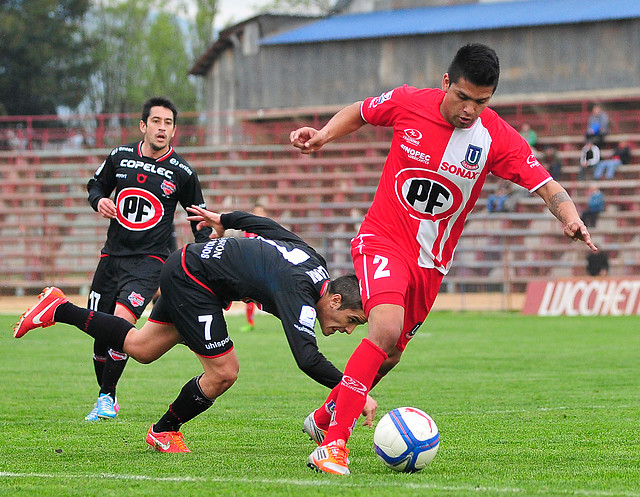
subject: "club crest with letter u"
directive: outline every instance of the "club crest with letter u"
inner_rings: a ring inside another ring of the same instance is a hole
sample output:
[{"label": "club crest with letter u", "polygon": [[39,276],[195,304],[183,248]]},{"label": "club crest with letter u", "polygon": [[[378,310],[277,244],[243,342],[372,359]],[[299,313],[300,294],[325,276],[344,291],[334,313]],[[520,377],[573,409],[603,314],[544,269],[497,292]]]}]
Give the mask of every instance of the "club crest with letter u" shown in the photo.
[{"label": "club crest with letter u", "polygon": [[469,144],[465,155],[465,159],[461,163],[462,166],[469,170],[476,170],[479,168],[479,164],[482,154],[482,148],[475,145]]}]

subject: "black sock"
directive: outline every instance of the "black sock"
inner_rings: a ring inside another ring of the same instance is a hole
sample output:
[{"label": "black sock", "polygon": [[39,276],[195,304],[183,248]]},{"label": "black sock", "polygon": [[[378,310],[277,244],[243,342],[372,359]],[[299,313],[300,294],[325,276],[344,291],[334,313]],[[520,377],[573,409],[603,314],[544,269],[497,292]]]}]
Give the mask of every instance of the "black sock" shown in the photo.
[{"label": "black sock", "polygon": [[109,394],[115,401],[116,395],[116,386],[125,368],[128,358],[127,354],[109,349],[103,369],[100,394]]},{"label": "black sock", "polygon": [[134,326],[123,318],[101,312],[79,307],[69,302],[67,302],[58,306],[55,312],[54,317],[55,322],[69,324],[74,326],[96,339],[109,344],[109,346],[115,350],[123,350],[125,337]]},{"label": "black sock", "polygon": [[97,381],[99,386],[101,386],[102,378],[106,361],[106,357],[98,356],[94,353],[93,358],[94,369]]},{"label": "black sock", "polygon": [[213,400],[206,397],[200,388],[198,381],[201,375],[192,379],[184,385],[180,393],[176,399],[169,407],[169,409],[154,426],[153,429],[156,433],[170,431],[179,431],[182,424],[192,419],[209,408],[213,404]]}]

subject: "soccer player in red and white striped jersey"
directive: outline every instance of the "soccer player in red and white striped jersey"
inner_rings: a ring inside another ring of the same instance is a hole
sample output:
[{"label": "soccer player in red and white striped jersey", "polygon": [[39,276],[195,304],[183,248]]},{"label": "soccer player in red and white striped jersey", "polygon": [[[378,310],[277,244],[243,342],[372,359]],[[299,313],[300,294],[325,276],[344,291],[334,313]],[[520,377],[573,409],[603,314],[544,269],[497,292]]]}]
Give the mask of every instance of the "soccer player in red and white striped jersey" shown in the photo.
[{"label": "soccer player in red and white striped jersey", "polygon": [[553,179],[535,157],[526,141],[488,106],[498,84],[500,68],[495,50],[481,44],[468,44],[458,51],[442,80],[442,89],[417,89],[406,85],[350,105],[339,111],[321,130],[303,127],[291,132],[291,144],[307,154],[368,124],[393,128],[393,138],[374,200],[351,247],[356,273],[360,281],[364,309],[369,321],[369,333],[353,353],[345,369],[342,381],[331,393],[325,404],[309,417],[319,431],[328,430],[320,446],[309,456],[309,466],[321,471],[340,474],[349,474],[346,444],[372,387],[397,364],[407,344],[427,317],[437,295],[442,279],[450,269],[456,247],[466,219],[476,203],[488,173],[511,181],[539,195],[563,226],[565,235],[574,240],[580,240],[596,251],[588,231],[565,189]]}]

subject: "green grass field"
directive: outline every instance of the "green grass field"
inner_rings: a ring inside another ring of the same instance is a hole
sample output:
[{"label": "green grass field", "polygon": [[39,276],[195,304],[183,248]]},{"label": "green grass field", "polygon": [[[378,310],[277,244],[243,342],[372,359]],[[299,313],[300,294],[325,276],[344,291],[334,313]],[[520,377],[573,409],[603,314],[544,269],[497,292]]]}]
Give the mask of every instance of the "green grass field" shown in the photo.
[{"label": "green grass field", "polygon": [[[228,320],[241,365],[239,381],[205,413],[182,427],[192,454],[160,454],[147,449],[144,438],[149,425],[157,420],[188,379],[200,372],[198,360],[185,347],[177,347],[154,364],[143,366],[131,361],[117,392],[122,409],[117,420],[88,423],[83,421],[97,394],[90,358],[92,339],[65,324],[33,332],[21,340],[13,339],[10,331],[16,317],[0,315],[0,414],[0,495],[130,496],[205,495],[238,496],[411,496],[640,496],[640,318],[537,318],[508,313],[433,313],[406,350],[403,360],[372,393],[379,403],[378,420],[387,410],[404,405],[419,407],[432,415],[439,427],[442,440],[436,460],[423,471],[413,475],[393,473],[378,461],[372,448],[373,431],[360,425],[351,438],[351,475],[344,477],[314,473],[304,465],[314,445],[300,432],[303,419],[329,392],[297,370],[277,319],[260,314],[255,332],[238,333],[243,317],[231,316]],[[320,349],[341,368],[365,332],[361,327],[351,336],[319,337]]]}]

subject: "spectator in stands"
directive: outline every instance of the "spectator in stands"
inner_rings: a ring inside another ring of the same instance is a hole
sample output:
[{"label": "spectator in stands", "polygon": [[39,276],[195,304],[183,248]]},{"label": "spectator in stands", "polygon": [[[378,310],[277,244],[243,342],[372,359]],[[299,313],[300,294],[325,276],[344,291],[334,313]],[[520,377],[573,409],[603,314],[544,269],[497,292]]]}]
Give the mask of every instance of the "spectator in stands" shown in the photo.
[{"label": "spectator in stands", "polygon": [[537,155],[536,145],[537,141],[537,133],[531,128],[530,124],[525,122],[522,125],[520,129],[520,134],[530,146],[534,154]]},{"label": "spectator in stands", "polygon": [[603,146],[605,137],[609,134],[609,117],[599,104],[595,104],[592,109],[592,111],[588,120],[585,136],[586,140],[592,142],[599,147]]},{"label": "spectator in stands", "polygon": [[16,150],[23,150],[27,148],[26,146],[27,142],[22,124],[18,124],[15,130],[10,128],[7,133],[8,137],[8,142],[11,149]]},{"label": "spectator in stands", "polygon": [[[247,324],[241,327],[241,332],[253,331],[255,328],[255,321],[254,317],[255,313],[256,305],[253,301],[246,302],[245,313]],[[252,211],[254,215],[262,217],[266,217],[267,213],[265,207],[261,204],[257,203],[254,207]],[[257,234],[245,231],[243,236],[251,238],[258,236]]]},{"label": "spectator in stands", "polygon": [[588,253],[586,257],[587,263],[586,271],[589,275],[594,277],[599,276],[607,276],[609,273],[609,259],[608,254],[604,251],[601,250],[596,253]]},{"label": "spectator in stands", "polygon": [[518,200],[526,190],[511,182],[502,179],[495,193],[488,196],[487,203],[487,210],[490,212],[514,212],[517,207]]},{"label": "spectator in stands", "polygon": [[[97,170],[87,186],[90,206],[105,218],[110,219],[107,236],[91,286],[88,302],[89,309],[113,314],[135,324],[159,287],[160,270],[169,255],[174,233],[173,222],[178,202],[185,208],[194,205],[205,206],[204,199],[197,175],[170,144],[176,130],[177,109],[169,99],[155,96],[144,103],[139,128],[142,135],[142,141],[115,148]],[[85,419],[90,421],[116,417],[119,407],[116,397],[116,386],[124,370],[128,357],[124,352],[110,349],[104,340],[95,340],[93,360],[96,377],[100,388],[97,402]],[[197,222],[193,221],[191,226],[196,242],[207,242],[212,231],[209,227],[197,231]],[[114,190],[116,203],[110,198]]]},{"label": "spectator in stands", "polygon": [[595,227],[600,213],[605,210],[605,205],[604,194],[597,185],[591,185],[587,191],[588,196],[587,207],[583,212],[581,216],[586,226],[591,228]]},{"label": "spectator in stands", "polygon": [[542,160],[543,165],[545,165],[547,169],[553,178],[557,180],[561,179],[562,161],[559,155],[557,150],[552,146],[547,146],[544,150],[544,154]]},{"label": "spectator in stands", "polygon": [[629,164],[631,161],[631,150],[628,142],[622,140],[618,145],[610,159],[601,160],[595,165],[594,172],[594,179],[601,179],[604,172],[606,179],[612,179],[618,166],[624,164]]},{"label": "spectator in stands", "polygon": [[84,132],[79,130],[75,130],[69,137],[67,142],[67,146],[72,149],[79,149],[83,148],[85,140],[84,139]]},{"label": "spectator in stands", "polygon": [[516,183],[537,194],[561,223],[565,235],[571,239],[584,241],[591,250],[598,251],[566,190],[554,180],[534,156],[525,140],[488,105],[498,85],[500,66],[496,52],[485,44],[471,43],[459,49],[441,80],[441,88],[420,88],[404,85],[341,108],[320,130],[306,126],[290,132],[291,144],[305,154],[313,153],[335,140],[357,131],[367,124],[390,127],[394,134],[375,197],[351,246],[354,265],[360,284],[364,309],[369,321],[368,332],[348,360],[342,380],[320,407],[309,415],[303,425],[319,445],[307,459],[310,467],[323,472],[349,474],[348,442],[370,391],[401,359],[404,350],[428,316],[445,275],[449,270],[467,215],[475,206],[488,173]]},{"label": "spectator in stands", "polygon": [[580,169],[578,175],[578,180],[583,180],[587,178],[588,169],[598,164],[600,160],[600,150],[598,146],[591,141],[587,141],[581,151],[580,164]]},{"label": "spectator in stands", "polygon": [[487,199],[487,208],[488,212],[503,212],[503,208],[509,192],[509,182],[501,181],[495,193],[488,196]]}]

